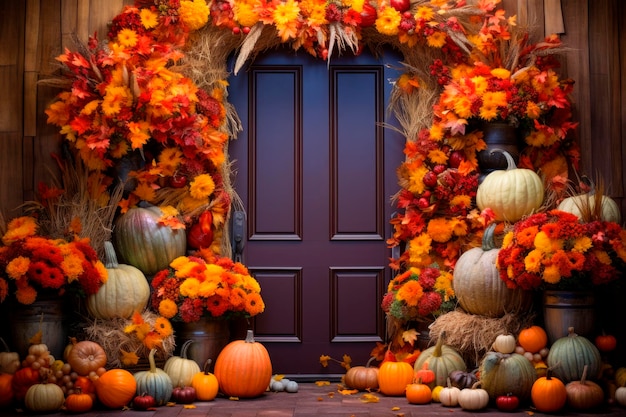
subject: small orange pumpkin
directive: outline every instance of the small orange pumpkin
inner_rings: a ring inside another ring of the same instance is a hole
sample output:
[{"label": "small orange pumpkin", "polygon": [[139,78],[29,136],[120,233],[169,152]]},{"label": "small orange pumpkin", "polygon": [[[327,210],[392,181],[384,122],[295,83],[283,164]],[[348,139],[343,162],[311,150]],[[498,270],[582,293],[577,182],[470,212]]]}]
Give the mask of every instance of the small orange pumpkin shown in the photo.
[{"label": "small orange pumpkin", "polygon": [[518,336],[518,342],[520,346],[524,348],[526,352],[537,353],[546,346],[548,341],[547,334],[543,328],[537,325],[533,325],[529,327],[521,330]]},{"label": "small orange pumpkin", "polygon": [[107,362],[107,356],[102,346],[95,342],[87,340],[84,340],[76,343],[69,352],[67,358],[67,362],[78,375],[84,376],[88,376],[91,371],[95,372],[100,368],[105,366]]},{"label": "small orange pumpkin", "polygon": [[93,405],[93,399],[90,395],[86,393],[82,393],[79,388],[78,392],[70,394],[66,397],[65,402],[65,408],[68,412],[77,413],[81,413],[86,412],[92,409]]},{"label": "small orange pumpkin", "polygon": [[228,396],[244,398],[257,397],[265,392],[270,382],[272,375],[272,366],[269,354],[264,346],[254,340],[253,330],[248,330],[245,340],[237,340],[227,344],[217,357],[214,372],[217,378],[221,392]]},{"label": "small orange pumpkin", "polygon": [[196,373],[192,378],[191,385],[196,391],[196,398],[201,401],[212,401],[217,395],[219,388],[217,377],[212,373],[208,372],[212,361],[209,357],[205,363],[203,371]]},{"label": "small orange pumpkin", "polygon": [[431,402],[432,398],[432,391],[429,386],[425,384],[418,380],[417,382],[407,385],[405,394],[407,401],[411,404],[427,404]]},{"label": "small orange pumpkin", "polygon": [[538,378],[533,384],[531,392],[531,399],[536,409],[541,412],[548,413],[559,411],[565,406],[567,399],[567,393],[565,385],[560,379],[552,377],[552,369],[548,368],[545,377]]}]

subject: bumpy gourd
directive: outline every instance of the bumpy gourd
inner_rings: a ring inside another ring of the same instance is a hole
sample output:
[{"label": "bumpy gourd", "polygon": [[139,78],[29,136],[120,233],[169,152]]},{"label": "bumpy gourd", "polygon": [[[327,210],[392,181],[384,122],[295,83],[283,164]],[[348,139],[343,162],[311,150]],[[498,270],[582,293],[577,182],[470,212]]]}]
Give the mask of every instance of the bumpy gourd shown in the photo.
[{"label": "bumpy gourd", "polygon": [[488,352],[484,357],[481,363],[480,370],[482,386],[488,393],[490,398],[494,400],[499,396],[506,395],[510,393],[516,396],[521,400],[526,400],[530,398],[532,387],[537,377],[536,371],[528,359],[522,355],[517,353],[507,354],[496,352]]}]

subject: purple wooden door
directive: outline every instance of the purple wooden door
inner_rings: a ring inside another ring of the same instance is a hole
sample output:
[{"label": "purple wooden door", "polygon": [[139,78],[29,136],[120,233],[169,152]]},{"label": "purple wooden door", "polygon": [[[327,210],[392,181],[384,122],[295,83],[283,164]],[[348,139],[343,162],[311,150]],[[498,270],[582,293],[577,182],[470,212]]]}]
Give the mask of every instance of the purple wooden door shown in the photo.
[{"label": "purple wooden door", "polygon": [[[398,189],[395,170],[401,162],[404,139],[399,133],[381,125],[389,122],[386,111],[390,88],[389,80],[397,78],[398,74],[370,56],[333,59],[330,64],[304,55],[295,56],[286,52],[273,52],[257,59],[251,67],[230,80],[230,98],[242,120],[244,131],[229,145],[236,175],[234,185],[247,210],[247,234],[242,259],[261,285],[266,311],[253,320],[256,338],[268,348],[276,373],[314,377],[326,377],[343,371],[338,365],[322,368],[318,357],[324,353],[340,359],[344,353],[350,355],[356,364],[364,364],[378,341],[384,341],[385,322],[380,302],[390,276],[388,261],[390,254],[385,242],[390,232],[389,220],[393,207],[389,199]],[[386,61],[397,67],[398,56],[394,55]]]}]

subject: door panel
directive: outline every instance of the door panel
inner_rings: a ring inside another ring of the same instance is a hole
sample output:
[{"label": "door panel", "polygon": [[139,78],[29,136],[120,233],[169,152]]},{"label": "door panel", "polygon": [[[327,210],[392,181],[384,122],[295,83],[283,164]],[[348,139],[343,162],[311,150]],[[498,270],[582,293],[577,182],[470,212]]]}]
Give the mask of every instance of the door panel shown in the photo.
[{"label": "door panel", "polygon": [[[234,186],[247,210],[247,237],[244,248],[243,260],[260,284],[267,309],[253,321],[256,338],[268,348],[276,372],[295,376],[325,376],[343,373],[340,367],[322,368],[318,357],[324,353],[339,358],[348,353],[356,363],[365,363],[376,341],[384,341],[384,319],[380,302],[390,276],[388,261],[390,254],[385,241],[390,232],[388,221],[393,208],[389,198],[398,190],[395,169],[401,162],[404,138],[394,130],[383,127],[390,88],[389,81],[399,75],[369,55],[335,59],[330,64],[307,56],[297,56],[285,51],[276,51],[258,58],[248,71],[230,79],[230,101],[235,106],[242,121],[243,131],[229,146],[235,174]],[[399,56],[393,55],[388,62],[395,64]]]}]

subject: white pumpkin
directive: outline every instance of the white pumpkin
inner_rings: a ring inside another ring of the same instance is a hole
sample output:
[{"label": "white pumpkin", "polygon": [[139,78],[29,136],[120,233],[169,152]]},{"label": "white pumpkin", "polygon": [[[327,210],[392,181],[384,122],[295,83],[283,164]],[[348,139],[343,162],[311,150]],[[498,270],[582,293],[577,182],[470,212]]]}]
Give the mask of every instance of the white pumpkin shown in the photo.
[{"label": "white pumpkin", "polygon": [[508,165],[506,170],[495,170],[487,175],[477,189],[476,202],[480,211],[489,208],[494,212],[496,220],[514,222],[539,210],[543,204],[545,189],[542,179],[532,170],[516,167],[514,160],[508,152],[495,149],[491,152],[502,152],[506,159]]},{"label": "white pumpkin", "polygon": [[[601,197],[591,193],[587,193],[566,198],[558,205],[557,209],[563,211],[576,215],[584,221],[594,220],[594,217],[599,216],[599,219],[610,222],[621,223],[621,213],[618,205],[614,200],[607,196],[603,195]],[[601,201],[599,210],[596,210],[597,199]],[[592,219],[585,218],[591,214]]]}]

